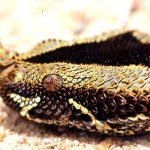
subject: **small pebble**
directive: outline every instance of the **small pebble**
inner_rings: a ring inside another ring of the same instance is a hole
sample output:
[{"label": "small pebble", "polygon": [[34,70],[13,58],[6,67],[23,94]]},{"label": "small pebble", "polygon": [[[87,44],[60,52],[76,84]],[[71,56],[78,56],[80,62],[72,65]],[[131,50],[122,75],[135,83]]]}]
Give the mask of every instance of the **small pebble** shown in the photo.
[{"label": "small pebble", "polygon": [[52,140],[48,138],[44,138],[42,141],[45,143],[49,143],[53,141]]},{"label": "small pebble", "polygon": [[71,140],[67,139],[65,140],[65,144],[70,145],[70,141]]},{"label": "small pebble", "polygon": [[78,140],[74,140],[74,144],[77,145],[79,145],[79,141]]}]

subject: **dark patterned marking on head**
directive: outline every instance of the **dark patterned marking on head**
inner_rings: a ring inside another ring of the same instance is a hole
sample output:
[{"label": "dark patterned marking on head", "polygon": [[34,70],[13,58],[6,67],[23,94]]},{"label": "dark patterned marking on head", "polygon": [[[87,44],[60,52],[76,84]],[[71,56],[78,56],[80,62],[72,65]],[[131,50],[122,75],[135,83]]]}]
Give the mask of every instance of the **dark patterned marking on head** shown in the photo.
[{"label": "dark patterned marking on head", "polygon": [[50,75],[46,75],[43,79],[42,84],[44,88],[48,91],[53,92],[59,91],[62,87],[63,83],[63,80],[61,76],[57,74],[52,74]]}]

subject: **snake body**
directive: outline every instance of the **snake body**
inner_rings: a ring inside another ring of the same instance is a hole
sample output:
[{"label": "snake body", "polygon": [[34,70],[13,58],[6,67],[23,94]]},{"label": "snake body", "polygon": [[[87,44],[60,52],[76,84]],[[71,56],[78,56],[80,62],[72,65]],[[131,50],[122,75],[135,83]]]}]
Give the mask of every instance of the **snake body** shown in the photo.
[{"label": "snake body", "polygon": [[103,134],[131,135],[150,131],[150,40],[149,36],[135,31],[129,31],[129,32],[105,34],[91,38],[80,40],[69,41],[57,40],[48,40],[38,44],[33,50],[26,54],[15,55],[7,60],[3,58],[0,64],[0,94],[6,104],[7,105],[28,119],[40,123],[53,124],[61,126],[76,127],[80,129]]}]

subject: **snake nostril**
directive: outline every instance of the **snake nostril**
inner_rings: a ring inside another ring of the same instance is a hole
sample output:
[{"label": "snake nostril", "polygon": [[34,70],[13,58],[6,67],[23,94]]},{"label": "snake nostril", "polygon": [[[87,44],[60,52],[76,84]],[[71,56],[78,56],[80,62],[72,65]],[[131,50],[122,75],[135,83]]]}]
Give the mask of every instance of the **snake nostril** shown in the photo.
[{"label": "snake nostril", "polygon": [[61,89],[63,84],[63,80],[61,76],[57,74],[49,74],[51,75],[47,75],[43,78],[42,83],[43,87],[48,91],[53,92],[55,92]]},{"label": "snake nostril", "polygon": [[10,83],[15,83],[22,80],[24,76],[24,68],[20,67],[18,64],[13,61],[8,60],[4,62],[0,62],[0,80],[1,80],[0,84],[2,85],[3,82],[5,84]]},{"label": "snake nostril", "polygon": [[23,76],[23,73],[17,70],[14,70],[12,71],[8,74],[7,79],[11,82],[15,83],[22,80]]}]

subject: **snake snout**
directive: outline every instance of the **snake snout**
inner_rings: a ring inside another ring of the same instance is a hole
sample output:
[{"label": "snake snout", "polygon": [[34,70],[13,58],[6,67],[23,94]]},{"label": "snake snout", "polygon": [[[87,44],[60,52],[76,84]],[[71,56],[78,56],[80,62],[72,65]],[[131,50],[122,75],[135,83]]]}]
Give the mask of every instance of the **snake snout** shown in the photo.
[{"label": "snake snout", "polygon": [[5,63],[0,63],[0,92],[1,94],[2,92],[1,88],[2,89],[7,89],[5,88],[12,86],[10,85],[15,84],[19,82],[23,79],[24,75],[24,71],[18,67],[16,63],[14,62],[7,62]]},{"label": "snake snout", "polygon": [[4,91],[5,87],[7,87],[9,83],[10,85],[10,82],[7,77],[8,77],[8,75],[14,68],[14,67],[13,63],[7,62],[8,63],[0,62],[0,95],[2,96],[3,95],[5,90]]}]

